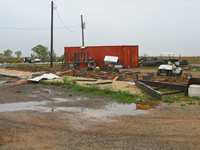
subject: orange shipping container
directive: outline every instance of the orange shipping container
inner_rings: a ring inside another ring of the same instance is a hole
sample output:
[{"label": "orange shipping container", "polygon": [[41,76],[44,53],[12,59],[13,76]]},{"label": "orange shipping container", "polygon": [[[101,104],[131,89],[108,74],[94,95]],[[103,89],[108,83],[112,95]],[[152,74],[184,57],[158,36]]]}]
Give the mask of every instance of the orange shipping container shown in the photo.
[{"label": "orange shipping container", "polygon": [[[68,53],[68,59],[69,61],[72,60],[73,56],[74,56],[74,52],[89,52],[89,57],[90,57],[94,58],[92,59],[98,61],[103,61],[106,55],[107,56],[115,56],[119,57],[120,66],[121,65],[124,67],[137,67],[138,65],[138,46],[127,45],[123,46],[125,45],[121,46],[87,46],[83,49],[80,48],[82,47],[65,47],[64,49],[65,53]],[[65,61],[67,61],[67,58],[65,58]]]}]

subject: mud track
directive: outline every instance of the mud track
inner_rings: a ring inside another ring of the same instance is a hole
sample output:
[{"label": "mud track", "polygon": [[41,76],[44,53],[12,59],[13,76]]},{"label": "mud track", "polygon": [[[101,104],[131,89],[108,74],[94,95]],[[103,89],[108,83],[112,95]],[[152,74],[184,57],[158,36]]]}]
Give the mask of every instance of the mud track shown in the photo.
[{"label": "mud track", "polygon": [[[147,111],[147,113],[138,115],[112,116],[108,117],[98,117],[90,115],[82,114],[81,111],[55,111],[55,108],[59,106],[66,107],[77,107],[83,109],[91,108],[92,109],[101,109],[115,100],[103,97],[87,95],[73,91],[50,85],[34,84],[20,85],[10,88],[5,88],[5,84],[1,84],[0,89],[0,105],[10,104],[20,102],[37,102],[48,101],[51,103],[45,104],[46,110],[23,110],[0,112],[0,149],[199,149],[200,145],[200,106],[197,105],[181,107],[179,102],[170,105],[163,103]],[[55,103],[55,98],[74,98],[74,100],[60,103]],[[33,91],[41,91],[37,94],[32,94]],[[88,98],[76,99],[78,97],[86,97]],[[71,92],[72,97],[68,96]]]}]

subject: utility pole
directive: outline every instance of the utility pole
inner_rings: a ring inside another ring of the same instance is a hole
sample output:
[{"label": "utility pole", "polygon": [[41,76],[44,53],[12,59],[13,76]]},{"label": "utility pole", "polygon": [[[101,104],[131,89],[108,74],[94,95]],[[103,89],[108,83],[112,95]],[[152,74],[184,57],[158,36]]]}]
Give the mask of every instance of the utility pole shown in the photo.
[{"label": "utility pole", "polygon": [[51,57],[50,55],[51,59],[51,69],[53,66],[53,1],[51,1]]},{"label": "utility pole", "polygon": [[84,27],[83,20],[83,16],[81,14],[81,21],[82,33],[82,45],[84,48]]}]

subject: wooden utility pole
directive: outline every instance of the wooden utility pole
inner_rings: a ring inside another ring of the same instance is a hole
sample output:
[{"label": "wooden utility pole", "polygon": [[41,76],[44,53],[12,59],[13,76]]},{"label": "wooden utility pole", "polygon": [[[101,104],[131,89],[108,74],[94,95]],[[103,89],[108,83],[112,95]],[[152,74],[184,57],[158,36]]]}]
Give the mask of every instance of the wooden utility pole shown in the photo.
[{"label": "wooden utility pole", "polygon": [[51,57],[50,55],[51,59],[51,69],[53,66],[53,1],[51,1]]},{"label": "wooden utility pole", "polygon": [[83,16],[81,14],[81,21],[82,33],[82,45],[84,48],[84,27],[83,20]]}]

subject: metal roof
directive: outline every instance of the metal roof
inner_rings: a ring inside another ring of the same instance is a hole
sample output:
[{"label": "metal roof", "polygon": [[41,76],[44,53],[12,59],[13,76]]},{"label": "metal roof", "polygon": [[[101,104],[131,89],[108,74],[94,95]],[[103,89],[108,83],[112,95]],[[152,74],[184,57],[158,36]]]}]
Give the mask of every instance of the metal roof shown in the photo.
[{"label": "metal roof", "polygon": [[49,73],[51,74],[45,74],[31,79],[28,79],[28,81],[33,81],[37,82],[43,79],[48,79],[48,80],[56,78],[58,78],[60,77],[56,75]]}]

